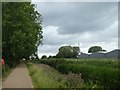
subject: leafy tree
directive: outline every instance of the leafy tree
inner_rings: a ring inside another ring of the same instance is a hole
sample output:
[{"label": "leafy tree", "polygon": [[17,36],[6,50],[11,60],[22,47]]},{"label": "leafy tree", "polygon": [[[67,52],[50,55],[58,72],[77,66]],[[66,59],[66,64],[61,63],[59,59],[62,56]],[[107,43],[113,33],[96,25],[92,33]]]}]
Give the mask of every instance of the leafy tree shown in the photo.
[{"label": "leafy tree", "polygon": [[103,49],[102,51],[106,52],[108,51]]},{"label": "leafy tree", "polygon": [[103,50],[102,47],[98,46],[93,46],[89,48],[88,53],[92,53],[100,51],[105,51],[107,50]]},{"label": "leafy tree", "polygon": [[37,54],[37,52],[33,54],[28,58],[34,60],[36,60],[34,59],[39,60],[39,58]]},{"label": "leafy tree", "polygon": [[80,51],[79,47],[75,46],[74,48],[73,46],[73,57],[76,58]]},{"label": "leafy tree", "polygon": [[52,58],[56,58],[56,56],[52,56]]},{"label": "leafy tree", "polygon": [[71,46],[63,46],[59,48],[59,51],[57,55],[55,56],[62,58],[71,58],[73,55],[73,50]]},{"label": "leafy tree", "polygon": [[30,58],[28,57],[37,52],[37,48],[42,42],[42,22],[41,16],[35,9],[35,5],[30,3],[31,2],[3,2],[2,5],[2,21],[3,19],[2,26],[2,54],[4,59],[11,63],[18,62],[22,59],[25,58],[26,60]]},{"label": "leafy tree", "polygon": [[47,57],[48,56],[44,55],[40,58],[43,59],[47,59]]},{"label": "leafy tree", "polygon": [[51,54],[48,58],[49,59],[53,58],[52,57]]},{"label": "leafy tree", "polygon": [[61,58],[69,58],[76,57],[78,55],[79,47],[75,47],[67,46],[63,46],[59,48],[59,52],[58,53],[56,56],[56,57]]}]

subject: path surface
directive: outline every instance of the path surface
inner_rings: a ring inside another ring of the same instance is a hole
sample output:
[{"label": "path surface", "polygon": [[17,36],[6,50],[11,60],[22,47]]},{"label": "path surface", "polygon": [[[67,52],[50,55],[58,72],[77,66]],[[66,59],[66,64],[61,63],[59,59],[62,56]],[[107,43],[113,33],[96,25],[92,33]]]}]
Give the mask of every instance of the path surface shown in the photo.
[{"label": "path surface", "polygon": [[2,89],[3,88],[33,88],[32,83],[32,82],[28,73],[28,70],[25,64],[20,64],[17,68],[12,71],[12,72],[6,79],[3,83]]}]

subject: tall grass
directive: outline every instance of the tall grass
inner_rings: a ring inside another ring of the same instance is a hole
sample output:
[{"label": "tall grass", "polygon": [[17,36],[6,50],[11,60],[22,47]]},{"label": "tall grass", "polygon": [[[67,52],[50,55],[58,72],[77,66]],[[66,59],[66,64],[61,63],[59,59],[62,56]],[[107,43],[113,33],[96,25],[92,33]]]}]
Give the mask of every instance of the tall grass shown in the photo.
[{"label": "tall grass", "polygon": [[5,81],[5,80],[14,68],[9,67],[7,64],[3,64],[5,65],[2,65],[2,82]]},{"label": "tall grass", "polygon": [[91,59],[92,58],[88,59],[66,59],[66,63],[72,63],[76,64],[74,63],[78,64],[91,65],[97,66],[100,67],[108,67],[115,68],[119,68],[119,64],[117,63],[120,62],[116,59],[109,59],[111,58],[107,59],[93,59],[95,58]]},{"label": "tall grass", "polygon": [[66,73],[67,74],[69,72],[77,73],[81,73],[82,74],[82,78],[87,82],[97,83],[104,86],[104,88],[110,89],[114,89],[113,90],[117,88],[120,88],[120,69],[119,71],[120,67],[119,68],[118,64],[120,61],[113,59],[73,59],[59,60],[55,59],[57,60],[40,60],[39,63],[42,63],[47,64],[55,68],[62,73]]},{"label": "tall grass", "polygon": [[29,69],[29,73],[32,79],[34,87],[37,88],[62,88],[66,86],[64,85],[60,82],[56,81],[49,76],[49,74],[48,74],[41,68],[36,65],[35,65],[31,63],[27,63],[28,69]]},{"label": "tall grass", "polygon": [[[41,64],[39,65],[38,63],[38,65],[30,63],[27,63],[28,69],[29,69],[29,73],[32,79],[34,87],[37,88],[70,88],[68,89],[73,88],[85,88],[87,84],[85,84],[83,79],[81,78],[81,74],[75,74],[70,72],[66,75],[67,74],[61,74],[56,70],[52,68],[49,66]],[[89,88],[91,88],[95,85],[93,84],[89,85]]]},{"label": "tall grass", "polygon": [[85,81],[89,82],[88,81],[96,82],[99,81],[102,86],[103,84],[105,88],[115,88],[119,87],[120,84],[119,79],[120,81],[119,77],[119,73],[120,75],[119,69],[110,68],[106,67],[100,67],[88,65],[84,65],[70,64],[60,64],[57,68],[59,71],[63,73],[67,73],[71,71],[71,72],[76,73],[82,73],[82,77]]}]

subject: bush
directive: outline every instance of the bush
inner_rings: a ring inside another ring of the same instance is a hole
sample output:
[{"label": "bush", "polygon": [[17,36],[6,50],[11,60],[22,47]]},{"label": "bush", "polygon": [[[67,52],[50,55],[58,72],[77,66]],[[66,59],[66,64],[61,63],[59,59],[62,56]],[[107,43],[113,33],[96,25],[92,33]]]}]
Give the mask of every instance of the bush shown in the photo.
[{"label": "bush", "polygon": [[61,58],[59,59],[55,59],[43,60],[39,60],[40,63],[47,64],[51,66],[56,68],[56,67],[60,64],[65,62],[65,60]]},{"label": "bush", "polygon": [[43,59],[47,59],[47,57],[48,56],[44,55],[40,58]]},{"label": "bush", "polygon": [[81,78],[81,74],[76,74],[69,72],[66,76],[65,74],[63,79],[65,83],[68,87],[75,88],[79,88],[84,87],[84,82],[83,84],[84,80]]}]

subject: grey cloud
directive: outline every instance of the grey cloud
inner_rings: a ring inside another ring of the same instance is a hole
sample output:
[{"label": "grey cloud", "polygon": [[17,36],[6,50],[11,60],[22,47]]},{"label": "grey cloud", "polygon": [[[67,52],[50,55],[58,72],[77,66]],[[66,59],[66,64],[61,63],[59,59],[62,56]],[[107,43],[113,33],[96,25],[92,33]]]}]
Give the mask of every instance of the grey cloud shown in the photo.
[{"label": "grey cloud", "polygon": [[[83,51],[88,50],[88,48],[92,45],[101,45],[106,49],[111,49],[116,48],[117,44],[118,36],[118,31],[117,27],[118,27],[117,23],[118,19],[118,10],[117,3],[103,3],[93,2],[95,3],[89,2],[91,3],[37,3],[37,10],[42,14],[43,18],[43,28],[44,26],[43,32],[44,38],[43,43],[45,44],[41,47],[39,47],[39,53],[50,53],[55,54],[57,53],[60,46],[63,45],[67,44],[68,45],[77,45],[77,43],[81,43],[81,47]],[[116,43],[116,47],[115,45]]]},{"label": "grey cloud", "polygon": [[[43,15],[43,21],[44,21],[43,25],[46,26],[50,25],[59,26],[58,34],[69,34],[82,33],[88,31],[95,31],[102,30],[110,26],[116,19],[117,21],[117,3],[98,3],[93,2],[95,3],[44,3],[42,6],[42,4],[43,3],[39,4],[38,9]],[[39,9],[41,8],[44,8],[43,10]],[[41,7],[39,6],[41,5]]]},{"label": "grey cloud", "polygon": [[48,45],[44,45],[38,48],[39,49],[38,52],[41,53],[56,53],[58,50],[58,46],[52,46]]}]

